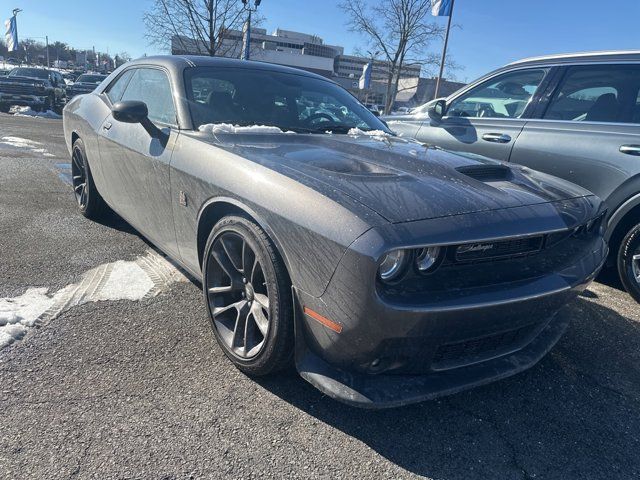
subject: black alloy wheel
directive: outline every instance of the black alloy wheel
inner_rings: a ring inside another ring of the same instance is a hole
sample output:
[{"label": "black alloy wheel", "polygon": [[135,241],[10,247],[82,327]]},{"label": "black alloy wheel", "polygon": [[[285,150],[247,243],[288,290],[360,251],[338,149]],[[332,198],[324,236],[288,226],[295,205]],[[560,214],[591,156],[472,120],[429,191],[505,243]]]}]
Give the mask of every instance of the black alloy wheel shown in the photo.
[{"label": "black alloy wheel", "polygon": [[72,149],[71,167],[72,177],[72,185],[76,202],[80,211],[85,217],[96,220],[104,216],[108,208],[95,186],[88,161],[85,147],[81,139],[77,139],[74,143]]},{"label": "black alloy wheel", "polygon": [[278,254],[265,232],[253,222],[243,217],[225,217],[214,227],[207,243],[203,265],[204,278],[203,289],[214,333],[221,348],[237,367],[246,373],[256,375],[264,375],[285,367],[290,361],[293,350],[293,327],[291,293],[288,277]]}]

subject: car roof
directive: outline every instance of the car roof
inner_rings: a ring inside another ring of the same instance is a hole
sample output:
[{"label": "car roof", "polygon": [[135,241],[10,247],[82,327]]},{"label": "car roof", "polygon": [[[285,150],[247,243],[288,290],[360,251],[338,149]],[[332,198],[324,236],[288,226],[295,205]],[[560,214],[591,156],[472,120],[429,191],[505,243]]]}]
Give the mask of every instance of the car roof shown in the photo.
[{"label": "car roof", "polygon": [[263,62],[220,57],[189,55],[160,55],[158,56],[144,57],[133,61],[127,64],[128,66],[135,65],[149,65],[149,64],[161,66],[171,70],[182,70],[187,68],[202,67],[226,67],[241,68],[253,70],[261,70],[302,75],[327,81],[327,78],[307,71],[295,68]]},{"label": "car roof", "polygon": [[582,52],[550,55],[527,58],[513,62],[507,65],[507,67],[533,64],[533,65],[554,63],[552,64],[567,64],[579,62],[581,63],[598,62],[621,62],[640,61],[640,50],[618,50],[616,51],[602,51]]}]

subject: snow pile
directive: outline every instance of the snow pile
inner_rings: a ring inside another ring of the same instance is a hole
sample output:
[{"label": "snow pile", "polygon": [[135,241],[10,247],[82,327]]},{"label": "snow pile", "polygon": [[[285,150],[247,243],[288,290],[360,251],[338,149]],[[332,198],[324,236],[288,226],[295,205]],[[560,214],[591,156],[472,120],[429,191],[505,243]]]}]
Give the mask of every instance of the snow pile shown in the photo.
[{"label": "snow pile", "polygon": [[37,117],[53,119],[60,119],[63,117],[56,113],[51,110],[47,110],[46,112],[38,112],[34,110],[30,107],[18,107],[13,110],[14,112],[14,116],[22,116]]},{"label": "snow pile", "polygon": [[390,137],[391,135],[381,130],[364,131],[358,128],[353,128],[348,131],[348,135],[353,137],[364,136],[370,136],[376,140],[383,141]]},{"label": "snow pile", "polygon": [[165,290],[174,282],[187,282],[186,278],[167,259],[150,250],[146,255],[138,258],[134,261],[120,261],[104,264],[86,272],[78,283],[69,285],[48,296],[48,288],[29,288],[23,295],[12,298],[0,298],[0,350],[13,342],[21,339],[32,327],[50,320],[73,307],[91,302],[121,300],[136,301],[154,296]]},{"label": "snow pile", "polygon": [[222,123],[218,124],[211,124],[201,125],[198,130],[215,135],[221,134],[263,133],[261,134],[270,133],[295,133],[293,132],[285,132],[278,127],[274,126],[261,125],[241,126],[231,124]]},{"label": "snow pile", "polygon": [[42,154],[43,156],[50,157],[54,157],[54,155],[49,153],[46,149],[44,149],[40,143],[27,139],[19,137],[9,136],[5,136],[0,139],[0,147],[4,146],[19,149],[26,149],[34,153]]},{"label": "snow pile", "polygon": [[0,349],[16,340],[20,339],[27,333],[27,329],[34,326],[36,322],[55,302],[55,298],[47,296],[47,288],[30,288],[23,295],[13,298],[0,298]]}]

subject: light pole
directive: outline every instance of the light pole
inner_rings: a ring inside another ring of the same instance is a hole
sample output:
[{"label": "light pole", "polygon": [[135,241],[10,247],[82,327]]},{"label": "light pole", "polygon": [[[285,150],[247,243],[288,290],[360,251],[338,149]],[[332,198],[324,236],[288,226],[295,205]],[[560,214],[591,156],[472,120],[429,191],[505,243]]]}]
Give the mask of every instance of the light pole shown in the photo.
[{"label": "light pole", "polygon": [[251,19],[252,13],[256,11],[260,4],[262,0],[254,0],[254,5],[252,8],[250,0],[241,0],[244,8],[248,13],[248,17],[243,29],[243,44],[242,59],[246,60],[250,60],[250,43]]},{"label": "light pole", "polygon": [[371,78],[370,84],[368,86],[365,96],[365,103],[369,103],[369,96],[372,91],[373,72],[375,64],[375,59],[381,52],[378,50],[374,52],[367,50],[367,52],[370,58]]}]

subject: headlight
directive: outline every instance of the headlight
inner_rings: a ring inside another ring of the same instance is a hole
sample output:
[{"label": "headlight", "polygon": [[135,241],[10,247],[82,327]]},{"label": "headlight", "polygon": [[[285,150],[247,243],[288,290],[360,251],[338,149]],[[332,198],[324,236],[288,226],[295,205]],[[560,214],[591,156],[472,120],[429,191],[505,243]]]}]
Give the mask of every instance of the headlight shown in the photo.
[{"label": "headlight", "polygon": [[386,254],[383,258],[380,264],[379,271],[380,278],[384,281],[388,282],[395,279],[403,272],[407,259],[407,253],[403,250],[395,250]]},{"label": "headlight", "polygon": [[440,257],[441,247],[428,247],[422,249],[418,251],[416,259],[416,266],[419,272],[426,273],[433,269],[436,265]]}]

